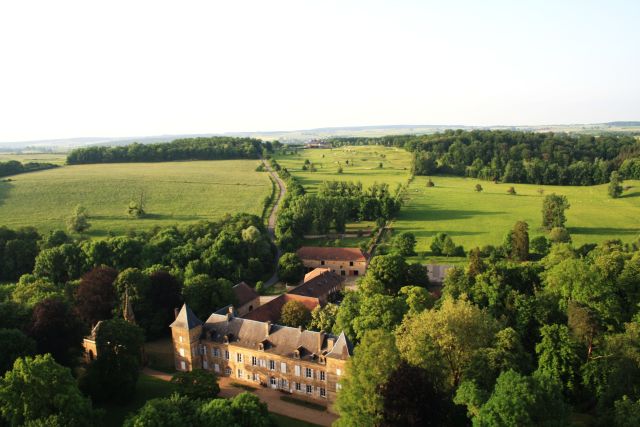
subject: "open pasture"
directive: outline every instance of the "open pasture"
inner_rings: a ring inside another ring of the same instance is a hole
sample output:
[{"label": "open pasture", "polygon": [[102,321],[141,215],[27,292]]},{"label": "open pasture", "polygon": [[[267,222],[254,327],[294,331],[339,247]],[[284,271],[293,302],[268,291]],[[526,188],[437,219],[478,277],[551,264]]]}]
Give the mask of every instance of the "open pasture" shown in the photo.
[{"label": "open pasture", "polygon": [[[298,150],[296,154],[280,155],[274,156],[279,164],[293,174],[306,189],[313,192],[322,181],[360,181],[365,188],[375,182],[382,183],[388,183],[391,190],[394,190],[397,184],[405,184],[410,174],[411,154],[404,150],[393,147],[386,147],[385,146],[352,146],[329,149],[310,149]],[[302,170],[305,160],[309,160],[316,168],[315,172]],[[338,173],[338,166],[343,168],[343,174]]]},{"label": "open pasture", "polygon": [[[520,184],[495,183],[468,178],[435,176],[431,177],[436,187],[427,188],[428,177],[417,177],[409,187],[404,205],[394,226],[396,232],[413,232],[417,238],[417,250],[420,254],[428,250],[433,236],[440,232],[445,232],[452,236],[455,243],[463,245],[467,250],[476,246],[501,244],[507,231],[519,220],[525,220],[529,225],[530,238],[544,233],[541,229],[541,210],[544,195],[553,193],[566,195],[571,206],[566,212],[568,229],[575,245],[601,242],[609,239],[634,240],[640,235],[640,181],[625,181],[624,185],[633,187],[623,193],[623,198],[610,199],[607,194],[607,184],[587,187],[551,186]],[[478,182],[483,188],[483,192],[477,192],[473,189]],[[511,195],[506,192],[513,185],[517,195]]]},{"label": "open pasture", "polygon": [[[129,230],[140,230],[176,224],[218,219],[227,214],[245,212],[260,215],[262,211],[262,202],[272,189],[267,173],[255,172],[257,160],[221,160],[213,161],[103,164],[68,166],[55,169],[12,176],[8,180],[0,180],[0,226],[5,225],[11,228],[23,226],[34,226],[42,232],[54,229],[65,229],[65,220],[79,203],[88,209],[91,226],[87,234],[95,237],[124,234]],[[139,198],[141,191],[145,194],[147,216],[141,219],[130,219],[126,212],[130,200]]]}]

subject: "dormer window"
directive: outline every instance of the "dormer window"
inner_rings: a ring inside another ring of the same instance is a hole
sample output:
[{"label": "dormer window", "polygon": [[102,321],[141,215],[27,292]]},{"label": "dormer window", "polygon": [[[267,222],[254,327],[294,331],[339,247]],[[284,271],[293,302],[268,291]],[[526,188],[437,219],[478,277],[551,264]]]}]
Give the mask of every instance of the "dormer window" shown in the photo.
[{"label": "dormer window", "polygon": [[229,342],[229,336],[227,335],[226,334],[223,338],[223,342],[226,344],[230,343]]},{"label": "dormer window", "polygon": [[293,354],[294,359],[300,359],[300,352],[299,350],[295,350]]},{"label": "dormer window", "polygon": [[259,343],[258,345],[258,349],[261,351],[264,351],[264,345],[263,343]]},{"label": "dormer window", "polygon": [[323,260],[320,261],[321,265],[325,265],[325,261]]}]

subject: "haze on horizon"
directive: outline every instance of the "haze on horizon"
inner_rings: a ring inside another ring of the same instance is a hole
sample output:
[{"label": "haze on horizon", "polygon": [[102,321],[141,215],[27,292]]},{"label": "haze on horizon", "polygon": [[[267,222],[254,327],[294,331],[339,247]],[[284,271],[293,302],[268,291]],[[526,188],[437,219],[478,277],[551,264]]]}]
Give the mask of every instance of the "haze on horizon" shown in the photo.
[{"label": "haze on horizon", "polygon": [[104,137],[287,130],[345,126],[408,124],[469,125],[532,125],[640,120],[640,2],[628,0],[598,1],[388,1],[292,1],[184,2],[130,1],[93,2],[65,0],[56,2],[34,1],[0,3],[0,142],[92,136]]}]

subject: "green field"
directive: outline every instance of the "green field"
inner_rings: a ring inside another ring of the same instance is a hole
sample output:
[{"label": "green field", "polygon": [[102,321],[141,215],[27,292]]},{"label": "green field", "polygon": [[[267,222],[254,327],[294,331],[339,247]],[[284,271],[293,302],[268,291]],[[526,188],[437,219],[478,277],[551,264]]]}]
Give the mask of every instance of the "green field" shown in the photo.
[{"label": "green field", "polygon": [[[427,177],[417,177],[408,189],[406,201],[394,226],[396,232],[408,231],[414,233],[418,239],[417,252],[428,251],[432,237],[439,232],[445,232],[451,235],[456,244],[461,244],[467,249],[477,246],[501,244],[506,233],[518,219],[526,221],[530,227],[530,236],[540,235],[542,202],[544,195],[553,193],[566,195],[571,206],[566,212],[568,229],[575,245],[618,238],[627,241],[637,238],[640,232],[640,181],[625,181],[624,186],[632,186],[620,199],[612,199],[607,196],[607,184],[589,187],[547,186],[520,184],[495,184],[491,182],[459,177],[432,177],[436,187],[427,188]],[[507,195],[507,189],[513,185],[518,195]],[[479,193],[473,190],[478,182],[482,185],[483,191]],[[542,196],[538,191],[541,187],[545,191]]]},{"label": "green field", "polygon": [[[313,192],[322,181],[361,181],[365,187],[375,183],[388,183],[392,191],[397,185],[406,183],[409,176],[411,155],[404,150],[392,147],[376,146],[351,146],[332,149],[311,149],[299,150],[297,154],[281,155],[274,156],[279,164],[289,170],[305,188]],[[316,166],[317,172],[305,171],[301,169],[306,158]],[[342,175],[337,173],[339,163],[343,169]],[[382,162],[382,169],[378,164]]]},{"label": "green field", "polygon": [[[11,228],[22,226],[34,226],[43,232],[53,229],[64,229],[66,219],[77,204],[81,204],[88,209],[92,226],[87,234],[96,237],[106,236],[109,232],[123,234],[130,230],[142,230],[154,227],[218,219],[227,214],[246,212],[260,215],[262,211],[262,201],[271,192],[271,184],[267,173],[254,172],[257,160],[228,160],[156,163],[133,163],[66,166],[56,169],[10,176],[11,181],[0,181],[0,226],[5,225]],[[144,219],[132,219],[127,216],[126,211],[129,201],[142,191],[146,194],[146,210],[148,214]]]},{"label": "green field", "polygon": [[[396,232],[409,231],[415,234],[418,240],[417,251],[421,254],[420,259],[432,259],[424,254],[429,248],[432,237],[439,232],[448,232],[457,244],[461,244],[467,249],[477,246],[501,244],[506,233],[517,220],[525,220],[530,226],[530,233],[532,237],[540,234],[542,199],[544,194],[556,193],[568,196],[571,207],[567,212],[567,226],[576,245],[619,238],[626,242],[637,238],[640,232],[640,181],[626,181],[623,185],[632,187],[619,199],[610,199],[607,194],[607,185],[583,187],[546,186],[522,184],[495,184],[491,182],[458,177],[433,177],[436,187],[426,188],[427,177],[416,177],[406,193],[405,204],[393,226]],[[411,154],[400,149],[377,146],[356,146],[331,149],[318,149],[302,150],[296,155],[277,156],[278,162],[296,176],[307,189],[313,191],[318,184],[325,180],[344,180],[361,181],[365,186],[376,181],[389,183],[392,188],[398,183],[405,183],[409,175]],[[306,158],[318,166],[318,172],[308,172],[301,169]],[[362,239],[346,238],[339,242],[345,246],[357,246]],[[308,243],[318,245],[333,244],[333,240],[312,239]],[[480,193],[475,192],[474,187],[479,182],[485,190]],[[509,195],[506,190],[513,185],[518,195]],[[338,162],[343,165],[344,174],[336,174]],[[355,166],[346,166],[346,160],[354,160]],[[383,169],[377,169],[380,158],[383,162]],[[348,228],[356,228],[359,224],[350,224]],[[543,195],[538,192],[541,187],[544,191]],[[439,257],[436,261],[447,262]]]}]

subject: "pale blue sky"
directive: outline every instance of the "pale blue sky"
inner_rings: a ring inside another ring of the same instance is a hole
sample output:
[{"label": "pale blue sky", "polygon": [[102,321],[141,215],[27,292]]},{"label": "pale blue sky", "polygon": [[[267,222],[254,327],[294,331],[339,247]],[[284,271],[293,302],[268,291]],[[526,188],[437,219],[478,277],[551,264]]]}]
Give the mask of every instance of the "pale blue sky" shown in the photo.
[{"label": "pale blue sky", "polygon": [[236,131],[287,130],[332,126],[403,124],[525,125],[640,120],[640,1],[218,1],[103,1],[9,2],[0,3],[0,141],[90,136],[125,136]]}]

